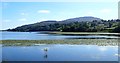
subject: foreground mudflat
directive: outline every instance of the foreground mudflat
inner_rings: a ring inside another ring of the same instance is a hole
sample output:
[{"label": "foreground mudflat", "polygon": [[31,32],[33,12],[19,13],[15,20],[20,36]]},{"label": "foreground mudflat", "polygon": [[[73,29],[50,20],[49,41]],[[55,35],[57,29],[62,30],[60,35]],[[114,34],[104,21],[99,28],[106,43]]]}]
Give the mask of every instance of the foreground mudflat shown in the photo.
[{"label": "foreground mudflat", "polygon": [[36,44],[75,44],[80,45],[81,44],[88,45],[86,44],[90,45],[88,44],[93,45],[116,45],[117,47],[118,43],[118,39],[71,39],[67,40],[1,40],[0,43],[4,44],[2,45],[11,46],[23,46],[21,45],[25,46],[23,45],[28,46]]}]

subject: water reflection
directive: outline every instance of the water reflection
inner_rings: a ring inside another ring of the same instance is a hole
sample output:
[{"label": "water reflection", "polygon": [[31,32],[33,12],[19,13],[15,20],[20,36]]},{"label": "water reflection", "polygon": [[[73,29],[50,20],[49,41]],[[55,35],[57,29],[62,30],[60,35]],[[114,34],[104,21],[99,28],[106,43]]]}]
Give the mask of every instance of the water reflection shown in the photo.
[{"label": "water reflection", "polygon": [[44,57],[47,62],[48,53],[47,55],[48,49],[49,48],[44,48],[44,54],[45,52]]},{"label": "water reflection", "polygon": [[[55,34],[57,35],[51,34],[45,34],[43,33],[37,34],[37,32],[30,32],[32,33],[26,32],[0,32],[1,35],[2,33],[2,39],[0,35],[0,40],[56,40],[61,39],[59,40],[64,39],[81,39],[82,37],[82,39],[86,38],[86,39],[90,38],[103,39],[114,39],[112,38],[116,39],[120,37],[117,36],[113,36],[101,35],[86,35],[88,36],[80,35],[73,35],[75,36],[71,35],[59,35]],[[24,37],[24,38],[23,39],[23,37]]]},{"label": "water reflection", "polygon": [[0,43],[0,63],[2,62],[2,45]]},{"label": "water reflection", "polygon": [[3,61],[118,61],[118,46],[105,46],[101,47],[103,46],[91,45],[65,45],[55,44],[51,44],[49,45],[33,46],[25,46],[27,47],[19,46],[6,46],[2,48],[3,50]]},{"label": "water reflection", "polygon": [[47,59],[48,55],[46,54],[45,53],[44,58]]}]

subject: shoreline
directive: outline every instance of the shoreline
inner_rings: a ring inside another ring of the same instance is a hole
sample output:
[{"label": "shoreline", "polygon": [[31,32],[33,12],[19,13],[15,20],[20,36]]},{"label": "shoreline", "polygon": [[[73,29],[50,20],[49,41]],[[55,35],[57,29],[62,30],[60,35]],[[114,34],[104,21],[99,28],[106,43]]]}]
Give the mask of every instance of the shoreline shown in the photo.
[{"label": "shoreline", "polygon": [[120,33],[110,33],[104,32],[106,33],[102,32],[44,32],[47,34],[55,34],[68,35],[102,35],[115,36],[120,36]]},{"label": "shoreline", "polygon": [[[103,32],[66,32],[54,31],[29,31],[29,33],[33,32],[37,32],[39,35],[39,33],[50,34],[55,34],[68,35],[105,35],[116,36],[120,36],[120,33],[115,33]],[[0,31],[3,32],[21,32],[19,31]]]}]

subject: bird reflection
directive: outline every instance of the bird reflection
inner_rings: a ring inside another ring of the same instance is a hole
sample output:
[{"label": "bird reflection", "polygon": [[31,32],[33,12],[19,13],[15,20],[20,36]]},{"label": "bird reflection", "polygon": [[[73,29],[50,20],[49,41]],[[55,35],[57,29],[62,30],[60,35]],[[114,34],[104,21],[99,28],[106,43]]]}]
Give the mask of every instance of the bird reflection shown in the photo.
[{"label": "bird reflection", "polygon": [[48,53],[48,48],[44,48],[44,53],[45,51],[44,58],[47,59],[48,58],[47,51]]},{"label": "bird reflection", "polygon": [[45,53],[44,58],[47,59],[48,55],[46,54]]}]

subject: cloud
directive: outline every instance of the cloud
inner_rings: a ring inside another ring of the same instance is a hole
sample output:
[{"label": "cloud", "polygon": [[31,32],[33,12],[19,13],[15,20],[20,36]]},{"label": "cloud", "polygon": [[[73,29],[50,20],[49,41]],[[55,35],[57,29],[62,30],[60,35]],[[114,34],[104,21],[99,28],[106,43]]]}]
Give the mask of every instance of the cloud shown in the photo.
[{"label": "cloud", "polygon": [[26,18],[23,18],[19,19],[19,21],[27,21],[27,19]]},{"label": "cloud", "polygon": [[23,13],[19,13],[21,14],[19,15],[26,16],[29,14],[27,13],[22,12]]},{"label": "cloud", "polygon": [[102,51],[106,51],[108,49],[105,47],[99,47],[99,49],[102,53]]},{"label": "cloud", "polygon": [[112,10],[110,9],[103,9],[99,11],[102,13],[111,13]]},{"label": "cloud", "polygon": [[22,15],[27,15],[24,13],[19,13]]},{"label": "cloud", "polygon": [[5,20],[2,21],[4,22],[10,22],[12,20],[7,19]]},{"label": "cloud", "polygon": [[116,53],[116,54],[113,55],[119,57],[120,57],[120,54]]},{"label": "cloud", "polygon": [[39,10],[38,13],[50,13],[50,11],[48,10]]}]

